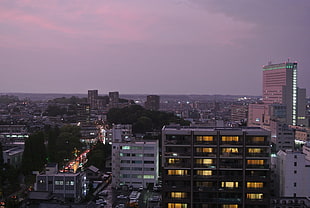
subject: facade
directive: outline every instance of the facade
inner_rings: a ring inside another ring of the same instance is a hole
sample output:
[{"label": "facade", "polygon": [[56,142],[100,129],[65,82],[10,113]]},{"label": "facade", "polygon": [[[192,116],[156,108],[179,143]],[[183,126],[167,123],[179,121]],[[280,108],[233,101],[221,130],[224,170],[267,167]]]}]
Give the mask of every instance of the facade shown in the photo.
[{"label": "facade", "polygon": [[310,162],[308,157],[307,159],[307,153],[309,156],[310,150],[308,146],[303,152],[290,150],[282,151],[282,150],[277,153],[277,167],[276,171],[277,184],[276,182],[278,188],[274,189],[279,191],[279,193],[275,193],[280,197],[310,197],[310,182],[308,178],[310,174]]},{"label": "facade", "polygon": [[160,96],[156,95],[149,95],[148,94],[147,99],[145,103],[145,108],[149,110],[158,111],[160,107]]},{"label": "facade", "polygon": [[3,160],[4,164],[8,164],[14,166],[14,167],[18,167],[20,166],[22,161],[22,156],[24,151],[25,150],[21,147],[16,146],[5,150],[3,150]]},{"label": "facade", "polygon": [[95,109],[97,106],[98,90],[88,90],[88,102],[90,105],[90,109]]},{"label": "facade", "polygon": [[124,129],[121,129],[122,125],[117,125],[118,130],[116,127],[113,131],[112,150],[112,187],[117,188],[123,186],[127,186],[135,188],[153,186],[157,183],[158,177],[159,164],[158,141],[156,140],[136,140],[130,135],[126,124]]},{"label": "facade", "polygon": [[115,92],[109,92],[109,108],[117,108],[119,104],[119,92],[117,91]]},{"label": "facade", "polygon": [[305,123],[305,108],[298,110],[298,102],[305,104],[305,89],[298,89],[297,84],[297,63],[285,62],[286,63],[274,64],[269,64],[263,67],[263,102],[266,104],[284,104],[286,107],[286,113],[287,111],[286,119],[288,124],[297,125]]},{"label": "facade", "polygon": [[180,208],[229,207],[237,208],[242,207],[269,207],[270,201],[270,137],[269,132],[258,128],[217,128],[168,126],[163,128],[162,133],[162,176],[163,182],[162,195],[163,199],[162,203],[163,207],[173,208],[180,207]]},{"label": "facade", "polygon": [[232,105],[231,108],[231,121],[235,122],[239,122],[243,120],[243,121],[247,120],[248,116],[248,106],[246,105]]},{"label": "facade", "polygon": [[66,201],[75,202],[79,202],[86,194],[86,187],[87,189],[86,181],[86,177],[83,172],[75,173],[58,173],[58,164],[48,164],[44,172],[37,175],[36,178],[35,191],[40,192],[50,192],[53,196],[64,199]]}]

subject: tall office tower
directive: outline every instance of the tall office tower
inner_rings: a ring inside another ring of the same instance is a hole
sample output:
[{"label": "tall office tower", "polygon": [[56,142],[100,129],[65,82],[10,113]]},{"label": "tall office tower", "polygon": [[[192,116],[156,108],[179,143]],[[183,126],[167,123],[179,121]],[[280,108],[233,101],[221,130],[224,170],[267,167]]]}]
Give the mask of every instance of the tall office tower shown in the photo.
[{"label": "tall office tower", "polygon": [[90,105],[90,109],[95,109],[97,106],[98,90],[88,90],[88,102]]},{"label": "tall office tower", "polygon": [[[263,67],[263,102],[266,104],[284,104],[286,107],[287,116],[286,117],[286,123],[294,125],[302,124],[305,119],[305,112],[298,112],[298,101],[306,100],[303,97],[298,98],[298,95],[305,96],[305,90],[299,90],[297,86],[297,63],[285,62],[286,63],[274,64],[269,64]],[[298,122],[298,120],[299,119],[302,121]]]},{"label": "tall office tower", "polygon": [[112,108],[117,108],[119,103],[119,92],[117,91],[115,92],[109,92],[109,107]]},{"label": "tall office tower", "polygon": [[145,103],[145,108],[149,110],[158,111],[160,107],[160,96],[156,95],[149,95],[148,94],[147,99]]},{"label": "tall office tower", "polygon": [[258,208],[269,207],[270,201],[270,133],[260,128],[217,128],[195,127],[167,126],[162,129],[162,177],[163,181],[162,192],[162,207],[171,208],[220,208],[224,208],[228,207],[237,208],[249,208],[254,207]]}]

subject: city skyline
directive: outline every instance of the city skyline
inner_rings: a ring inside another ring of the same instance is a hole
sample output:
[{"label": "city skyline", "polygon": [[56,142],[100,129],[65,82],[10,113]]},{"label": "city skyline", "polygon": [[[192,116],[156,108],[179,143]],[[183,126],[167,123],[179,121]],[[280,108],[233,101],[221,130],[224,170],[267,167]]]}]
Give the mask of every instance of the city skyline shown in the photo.
[{"label": "city skyline", "polygon": [[306,0],[294,1],[261,1],[249,2],[245,0],[232,1],[198,0],[174,0],[144,1],[140,0],[126,1],[104,1],[92,0],[87,2],[80,0],[65,2],[57,0],[48,3],[35,0],[6,1],[0,2],[0,48],[1,62],[0,93],[20,92],[27,93],[84,93],[89,89],[97,89],[102,93],[118,91],[122,94],[205,94],[262,95],[262,67],[270,62],[275,63],[282,63],[288,60],[298,62],[298,70],[297,74],[299,87],[308,89],[306,94],[309,96],[310,83],[308,82],[310,61],[308,55],[310,51],[309,37],[310,31],[308,25],[310,2]]}]

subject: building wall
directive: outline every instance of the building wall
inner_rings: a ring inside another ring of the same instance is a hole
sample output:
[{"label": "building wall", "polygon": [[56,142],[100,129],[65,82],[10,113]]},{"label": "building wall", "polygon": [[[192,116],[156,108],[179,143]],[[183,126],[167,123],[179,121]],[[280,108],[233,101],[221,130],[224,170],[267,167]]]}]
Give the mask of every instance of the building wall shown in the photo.
[{"label": "building wall", "polygon": [[163,207],[269,207],[270,193],[269,194],[270,177],[270,137],[269,132],[256,128],[245,129],[223,128],[219,128],[169,127],[163,127],[162,134],[162,164],[163,186]]}]

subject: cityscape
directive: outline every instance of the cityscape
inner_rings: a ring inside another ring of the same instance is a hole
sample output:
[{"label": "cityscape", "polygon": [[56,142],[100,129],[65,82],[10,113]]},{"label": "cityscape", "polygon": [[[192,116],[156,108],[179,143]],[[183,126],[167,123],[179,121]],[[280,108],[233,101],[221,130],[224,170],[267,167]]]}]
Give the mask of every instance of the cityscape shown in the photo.
[{"label": "cityscape", "polygon": [[0,6],[0,208],[267,208],[310,208],[310,69],[310,46],[309,38],[310,0],[257,1],[173,0],[132,0],[128,1],[80,0],[65,1],[3,0]]}]

